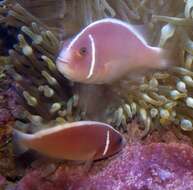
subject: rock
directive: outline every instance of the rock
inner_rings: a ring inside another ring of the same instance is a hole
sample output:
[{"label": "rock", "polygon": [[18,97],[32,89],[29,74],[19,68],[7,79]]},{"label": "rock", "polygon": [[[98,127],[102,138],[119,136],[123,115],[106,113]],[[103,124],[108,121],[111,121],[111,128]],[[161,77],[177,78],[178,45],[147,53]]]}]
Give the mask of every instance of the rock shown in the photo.
[{"label": "rock", "polygon": [[32,170],[18,183],[17,190],[62,190],[66,189],[77,190],[99,190],[103,189],[108,190],[116,189],[123,190],[173,190],[184,190],[193,189],[193,148],[188,145],[176,143],[164,144],[166,143],[154,143],[147,145],[136,145],[126,146],[122,152],[109,160],[104,162],[96,162],[88,174],[86,173],[83,166],[77,166],[66,164],[67,165],[62,165],[49,175],[45,177],[44,171],[47,166],[43,166]]},{"label": "rock", "polygon": [[19,111],[19,107],[16,102],[17,98],[16,99],[16,94],[13,90],[9,89],[3,90],[5,91],[0,92],[0,174],[4,176],[5,177],[9,177],[10,179],[15,178],[15,177],[18,173],[16,172],[15,161],[15,157],[13,152],[12,139],[12,130],[13,124],[15,119],[13,115],[13,114],[16,109],[18,113]]}]

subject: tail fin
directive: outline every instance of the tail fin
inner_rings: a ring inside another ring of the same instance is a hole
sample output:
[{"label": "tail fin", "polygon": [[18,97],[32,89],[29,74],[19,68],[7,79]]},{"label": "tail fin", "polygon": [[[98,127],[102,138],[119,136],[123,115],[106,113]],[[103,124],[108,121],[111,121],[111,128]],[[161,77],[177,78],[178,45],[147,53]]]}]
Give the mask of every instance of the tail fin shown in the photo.
[{"label": "tail fin", "polygon": [[31,135],[27,134],[21,132],[16,129],[13,129],[13,140],[14,152],[17,157],[18,155],[22,154],[28,150],[28,149],[25,145],[25,140],[31,137]]},{"label": "tail fin", "polygon": [[149,47],[150,51],[149,50],[148,58],[150,61],[151,65],[148,66],[151,67],[153,69],[166,69],[169,65],[169,54],[164,49],[157,47]]},{"label": "tail fin", "polygon": [[166,68],[169,68],[173,66],[177,66],[177,65],[181,64],[182,60],[181,52],[180,54],[179,51],[174,50],[176,49],[168,49],[170,50],[166,49],[163,49],[162,55],[162,59],[165,63],[166,64]]},{"label": "tail fin", "polygon": [[169,69],[170,67],[178,65],[180,61],[180,57],[179,53],[176,53],[178,52],[171,49],[165,49],[157,47],[153,47],[154,51],[157,51],[158,55],[159,53],[160,61],[160,69]]}]

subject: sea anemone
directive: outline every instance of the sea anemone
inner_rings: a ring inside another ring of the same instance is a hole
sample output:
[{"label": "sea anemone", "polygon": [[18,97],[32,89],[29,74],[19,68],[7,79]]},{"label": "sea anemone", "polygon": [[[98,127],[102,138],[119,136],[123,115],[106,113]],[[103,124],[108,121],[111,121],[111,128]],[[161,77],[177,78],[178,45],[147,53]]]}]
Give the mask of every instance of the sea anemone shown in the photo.
[{"label": "sea anemone", "polygon": [[14,68],[7,70],[8,75],[11,76],[16,83],[13,85],[20,96],[23,104],[29,112],[24,113],[31,122],[39,122],[43,120],[48,121],[55,119],[59,121],[72,121],[81,119],[76,117],[76,113],[72,114],[77,104],[78,96],[73,93],[72,84],[59,74],[54,63],[54,59],[57,53],[59,46],[59,41],[57,37],[42,24],[23,8],[18,4],[10,4],[7,2],[1,6],[4,17],[3,27],[14,27],[16,32],[16,39],[18,43],[14,45],[14,49],[8,50],[10,61]]},{"label": "sea anemone", "polygon": [[[147,135],[150,129],[156,129],[160,126],[168,126],[173,123],[181,127],[182,131],[193,131],[192,114],[193,100],[191,92],[193,84],[193,72],[191,71],[192,57],[192,48],[191,33],[188,29],[192,25],[191,18],[191,3],[188,1],[184,3],[177,1],[174,8],[169,8],[170,1],[166,3],[160,0],[155,2],[151,1],[122,1],[118,4],[112,1],[96,1],[90,2],[84,1],[79,5],[77,1],[69,2],[65,0],[62,7],[63,15],[60,10],[58,14],[52,17],[56,19],[60,17],[62,19],[53,28],[53,22],[49,24],[44,20],[45,16],[36,14],[37,18],[28,12],[30,11],[35,14],[40,12],[35,9],[38,5],[30,4],[28,1],[20,2],[26,9],[19,4],[11,1],[4,1],[1,5],[1,26],[7,30],[11,27],[14,32],[15,38],[17,43],[9,51],[9,55],[13,68],[8,70],[8,74],[11,75],[15,83],[15,87],[26,109],[25,116],[29,121],[35,124],[46,123],[53,121],[62,122],[67,122],[88,118],[84,110],[80,105],[79,95],[76,91],[76,84],[64,78],[57,70],[55,66],[55,58],[60,47],[60,41],[73,33],[68,29],[74,27],[65,24],[70,16],[77,18],[77,7],[82,6],[78,22],[80,26],[84,26],[97,19],[108,16],[120,18],[128,22],[140,24],[144,24],[151,34],[148,39],[150,44],[154,44],[158,43],[160,47],[172,47],[172,41],[179,40],[180,46],[175,50],[179,55],[180,61],[168,71],[153,72],[151,75],[145,76],[136,84],[128,80],[122,80],[110,86],[110,91],[115,94],[118,100],[116,103],[112,102],[105,107],[105,122],[109,123],[120,130],[128,130],[127,125],[136,116],[144,125],[144,131],[141,136]],[[160,21],[166,22],[166,25],[160,25]],[[69,6],[71,6],[71,12],[67,11]],[[156,33],[161,29],[160,36]],[[78,31],[74,28],[74,33]],[[180,17],[175,17],[180,14]]]}]

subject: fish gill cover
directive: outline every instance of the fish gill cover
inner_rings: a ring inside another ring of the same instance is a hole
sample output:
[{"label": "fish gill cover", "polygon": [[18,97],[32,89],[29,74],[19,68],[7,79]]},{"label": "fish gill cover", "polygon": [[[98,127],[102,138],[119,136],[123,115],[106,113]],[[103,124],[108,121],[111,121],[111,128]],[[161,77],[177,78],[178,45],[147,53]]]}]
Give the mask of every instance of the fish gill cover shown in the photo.
[{"label": "fish gill cover", "polygon": [[[182,1],[162,0],[155,1],[151,0],[125,0],[117,1],[111,0],[79,1],[75,0],[69,1],[65,0],[55,1],[50,1],[6,0],[1,2],[0,7],[0,21],[1,39],[0,43],[1,61],[0,80],[1,96],[3,100],[0,100],[1,106],[3,108],[1,116],[3,135],[4,139],[2,143],[3,150],[8,153],[8,161],[7,171],[13,170],[15,162],[13,156],[12,144],[6,142],[10,142],[11,127],[16,127],[27,132],[36,131],[44,125],[45,127],[52,126],[57,123],[69,122],[83,120],[94,119],[108,123],[128,136],[130,132],[132,125],[128,125],[134,120],[140,121],[140,138],[143,138],[157,130],[174,130],[178,138],[182,133],[192,138],[193,124],[193,95],[192,91],[193,85],[193,77],[192,64],[193,56],[192,37],[193,39],[191,28],[193,24],[192,12],[193,0]],[[143,77],[137,83],[126,79],[120,80],[116,84],[96,86],[92,85],[83,85],[67,80],[56,70],[55,61],[62,41],[75,34],[81,29],[94,21],[106,17],[113,17],[121,19],[129,23],[134,24],[143,25],[147,31],[147,40],[150,45],[156,45],[173,51],[176,56],[176,65],[169,70],[165,71],[156,71]],[[14,178],[17,174],[7,172],[1,170],[2,175]],[[92,109],[100,102],[102,96],[104,99],[96,110]],[[1,154],[2,160],[7,158],[6,154]],[[96,91],[99,98],[96,97]]]}]

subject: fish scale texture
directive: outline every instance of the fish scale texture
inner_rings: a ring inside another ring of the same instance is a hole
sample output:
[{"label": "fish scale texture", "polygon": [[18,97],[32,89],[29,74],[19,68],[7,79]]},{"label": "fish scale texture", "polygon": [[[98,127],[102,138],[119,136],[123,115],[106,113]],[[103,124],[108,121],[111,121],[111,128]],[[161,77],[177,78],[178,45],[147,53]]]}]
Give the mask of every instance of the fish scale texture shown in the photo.
[{"label": "fish scale texture", "polygon": [[19,183],[16,189],[19,190],[88,190],[193,190],[193,150],[189,145],[174,143],[167,144],[165,143],[153,143],[148,145],[134,145],[126,146],[120,154],[110,161],[102,165],[97,162],[88,174],[84,173],[84,168],[80,166],[71,166],[63,165],[53,174],[49,180],[43,177],[43,169],[35,169],[29,172]]}]

